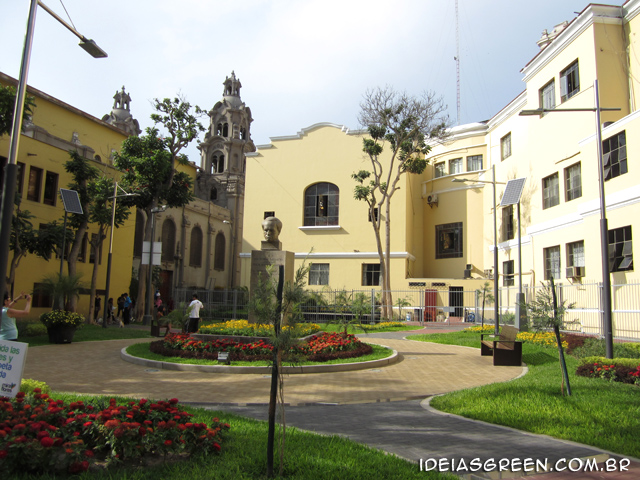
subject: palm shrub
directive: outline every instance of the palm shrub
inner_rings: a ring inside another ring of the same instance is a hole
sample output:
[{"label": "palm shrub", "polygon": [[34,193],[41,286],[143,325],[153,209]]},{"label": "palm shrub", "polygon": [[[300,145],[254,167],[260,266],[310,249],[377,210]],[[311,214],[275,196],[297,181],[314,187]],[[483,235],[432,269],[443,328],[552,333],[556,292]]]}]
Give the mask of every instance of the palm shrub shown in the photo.
[{"label": "palm shrub", "polygon": [[47,275],[42,279],[40,284],[37,288],[38,291],[53,298],[53,310],[69,310],[69,306],[72,298],[78,298],[82,289],[87,288],[81,280],[82,274],[74,274],[68,275],[55,273]]}]

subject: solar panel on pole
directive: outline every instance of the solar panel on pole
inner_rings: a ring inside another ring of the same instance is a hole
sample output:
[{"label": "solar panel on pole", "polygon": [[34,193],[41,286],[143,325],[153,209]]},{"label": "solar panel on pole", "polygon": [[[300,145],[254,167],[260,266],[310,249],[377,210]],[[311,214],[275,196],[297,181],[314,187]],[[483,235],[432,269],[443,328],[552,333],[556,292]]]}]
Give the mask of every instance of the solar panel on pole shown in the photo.
[{"label": "solar panel on pole", "polygon": [[519,179],[509,180],[506,185],[505,191],[502,198],[500,205],[502,207],[516,204],[520,201],[526,178],[517,178]]},{"label": "solar panel on pole", "polygon": [[82,215],[83,211],[81,203],[79,197],[78,192],[74,190],[65,189],[61,188],[60,193],[63,203],[65,212],[78,214]]}]

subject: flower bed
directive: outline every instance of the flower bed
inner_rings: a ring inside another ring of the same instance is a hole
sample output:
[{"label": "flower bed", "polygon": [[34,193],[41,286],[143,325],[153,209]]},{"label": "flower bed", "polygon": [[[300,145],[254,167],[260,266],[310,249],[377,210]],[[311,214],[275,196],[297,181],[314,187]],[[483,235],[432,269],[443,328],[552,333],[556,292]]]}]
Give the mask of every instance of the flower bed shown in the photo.
[{"label": "flower bed", "polygon": [[[231,321],[200,326],[198,333],[202,334],[223,335],[266,337],[273,335],[273,326],[268,324],[258,324],[250,323],[246,320],[229,320]],[[316,333],[321,330],[319,325],[311,323],[304,323],[302,324],[296,324],[295,327],[285,326],[284,329],[287,330],[294,328],[297,334],[301,337]]]},{"label": "flower bed", "polygon": [[230,427],[214,418],[210,427],[203,423],[190,423],[192,415],[184,411],[177,405],[178,400],[151,402],[145,399],[118,406],[113,398],[108,405],[100,408],[80,401],[65,405],[62,400],[54,400],[36,388],[31,396],[19,391],[15,399],[0,397],[0,472],[6,476],[18,472],[28,472],[41,473],[55,471],[78,473],[89,469],[90,465],[99,461],[108,464],[120,461],[160,455],[188,455],[198,453],[213,453],[221,450],[220,442],[222,433]]},{"label": "flower bed", "polygon": [[582,376],[594,378],[600,378],[612,381],[624,383],[640,385],[640,366],[637,359],[617,359],[601,361],[592,361],[592,359],[585,359],[586,361],[577,367],[576,374]]},{"label": "flower bed", "polygon": [[[159,341],[151,343],[149,350],[160,355],[187,358],[198,358],[212,360],[217,360],[218,352],[229,352],[230,361],[243,361],[272,360],[274,346],[262,340],[251,343],[242,343],[229,339],[218,339],[210,341],[197,340],[186,334],[172,334]],[[351,334],[345,335],[337,333],[322,333],[308,338],[306,342],[294,346],[284,355],[285,359],[292,359],[296,357],[304,357],[308,360],[320,362],[341,358],[352,358],[366,355],[372,352],[372,346],[362,342]]]},{"label": "flower bed", "polygon": [[80,327],[84,322],[84,317],[77,313],[58,310],[53,310],[53,311],[42,313],[39,320],[48,328],[63,327]]}]

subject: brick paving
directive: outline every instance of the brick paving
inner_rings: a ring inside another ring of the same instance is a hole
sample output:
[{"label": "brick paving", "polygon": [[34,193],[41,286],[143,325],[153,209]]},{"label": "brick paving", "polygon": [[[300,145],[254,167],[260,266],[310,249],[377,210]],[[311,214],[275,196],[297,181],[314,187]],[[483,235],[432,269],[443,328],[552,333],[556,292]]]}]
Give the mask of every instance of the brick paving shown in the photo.
[{"label": "brick paving", "polygon": [[[401,362],[386,367],[350,372],[322,373],[285,376],[285,393],[287,424],[325,434],[339,434],[408,459],[420,465],[420,461],[454,460],[521,459],[546,460],[551,466],[559,459],[594,458],[598,461],[620,458],[596,448],[523,432],[438,412],[430,408],[426,399],[436,394],[498,382],[508,381],[526,372],[526,367],[493,367],[490,357],[480,357],[478,349],[403,340],[407,334],[460,329],[467,325],[428,324],[422,331],[369,334],[364,340],[385,345],[400,352]],[[171,371],[131,364],[119,358],[121,349],[141,339],[78,343],[33,347],[29,351],[23,377],[44,381],[54,390],[88,394],[115,395],[161,399],[176,397],[183,402],[218,410],[225,410],[260,419],[266,419],[270,376],[262,374],[215,374],[196,371]],[[633,459],[628,472],[554,472],[535,475],[535,480],[584,479],[614,479],[627,480],[640,478],[640,461]],[[485,474],[457,472],[465,478],[522,478],[522,472],[494,472]]]}]

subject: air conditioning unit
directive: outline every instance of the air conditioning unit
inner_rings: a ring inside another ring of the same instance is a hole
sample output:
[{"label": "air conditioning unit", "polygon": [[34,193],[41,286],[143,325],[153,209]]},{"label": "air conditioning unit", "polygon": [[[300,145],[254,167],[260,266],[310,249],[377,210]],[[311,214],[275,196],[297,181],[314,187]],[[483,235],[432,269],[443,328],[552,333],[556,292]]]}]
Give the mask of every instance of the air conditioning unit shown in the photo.
[{"label": "air conditioning unit", "polygon": [[464,272],[464,279],[468,279],[471,278],[471,269],[465,269]]},{"label": "air conditioning unit", "polygon": [[438,203],[438,195],[436,194],[431,194],[427,196],[427,202],[430,206],[433,205],[437,205]]},{"label": "air conditioning unit", "polygon": [[486,269],[485,268],[484,273],[485,278],[489,279],[493,279],[493,270],[491,269]]},{"label": "air conditioning unit", "polygon": [[578,267],[573,267],[575,272],[575,276],[578,277],[584,277],[585,275],[585,267],[583,266],[576,266]]},{"label": "air conditioning unit", "polygon": [[566,278],[575,278],[576,276],[575,271],[575,267],[568,267],[566,268],[566,272],[565,274]]}]

